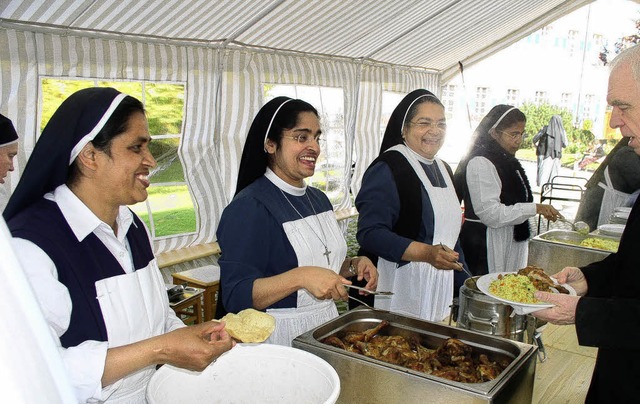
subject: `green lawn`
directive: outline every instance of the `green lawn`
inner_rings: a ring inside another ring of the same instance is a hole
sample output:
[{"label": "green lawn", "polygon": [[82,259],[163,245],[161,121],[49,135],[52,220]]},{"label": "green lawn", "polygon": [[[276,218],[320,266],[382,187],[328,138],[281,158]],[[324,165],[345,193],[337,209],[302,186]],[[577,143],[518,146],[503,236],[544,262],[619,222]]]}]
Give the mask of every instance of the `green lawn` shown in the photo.
[{"label": "green lawn", "polygon": [[[158,237],[179,234],[196,232],[196,217],[194,207],[186,186],[163,186],[161,187],[150,187],[148,190],[149,194],[148,201],[153,210],[153,215],[155,223],[155,236]],[[151,229],[151,227],[145,203],[141,203],[130,207]]]},{"label": "green lawn", "polygon": [[[561,165],[564,167],[573,168],[575,162],[580,160],[583,156],[582,153],[563,153],[561,160]],[[531,149],[520,149],[516,154],[516,156],[519,160],[530,161],[537,161],[535,150]],[[599,165],[599,163],[594,163],[587,166],[587,170],[592,171],[596,169]]]}]

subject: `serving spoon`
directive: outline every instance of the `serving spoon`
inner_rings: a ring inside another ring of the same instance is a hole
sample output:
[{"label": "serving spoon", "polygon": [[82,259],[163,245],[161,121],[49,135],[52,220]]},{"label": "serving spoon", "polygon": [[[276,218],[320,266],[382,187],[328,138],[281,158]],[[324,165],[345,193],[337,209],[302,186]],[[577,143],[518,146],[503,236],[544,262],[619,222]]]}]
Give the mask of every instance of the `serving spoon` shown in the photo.
[{"label": "serving spoon", "polygon": [[562,216],[559,216],[557,220],[568,224],[571,225],[572,230],[584,235],[588,234],[590,230],[589,225],[586,223],[582,221],[575,222],[575,223],[570,221]]}]

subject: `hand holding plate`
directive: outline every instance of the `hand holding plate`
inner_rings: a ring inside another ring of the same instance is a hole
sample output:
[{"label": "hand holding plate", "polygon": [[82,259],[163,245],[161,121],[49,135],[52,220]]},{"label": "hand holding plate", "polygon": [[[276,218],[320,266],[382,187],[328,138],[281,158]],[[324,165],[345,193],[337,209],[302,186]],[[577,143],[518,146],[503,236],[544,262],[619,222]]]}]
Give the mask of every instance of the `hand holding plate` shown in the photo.
[{"label": "hand holding plate", "polygon": [[575,323],[575,315],[577,304],[581,296],[574,296],[562,294],[557,294],[537,291],[535,294],[536,299],[555,305],[553,307],[533,312],[532,315],[539,319],[544,320],[557,325],[567,325]]}]

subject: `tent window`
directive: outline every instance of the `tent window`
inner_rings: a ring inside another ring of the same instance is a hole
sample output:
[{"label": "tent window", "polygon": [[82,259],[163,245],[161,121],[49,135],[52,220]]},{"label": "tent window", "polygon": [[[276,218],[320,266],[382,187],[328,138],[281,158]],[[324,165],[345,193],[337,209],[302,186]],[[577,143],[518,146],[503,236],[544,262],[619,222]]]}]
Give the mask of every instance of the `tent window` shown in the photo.
[{"label": "tent window", "polygon": [[320,189],[325,192],[335,207],[347,196],[344,183],[345,173],[345,153],[346,137],[344,115],[344,94],[342,88],[309,86],[270,84],[264,84],[264,103],[278,96],[286,96],[303,100],[309,103],[317,109],[320,116],[320,122],[323,134],[320,146],[321,152],[317,162],[314,175],[306,180],[307,184]]},{"label": "tent window", "polygon": [[380,114],[381,119],[380,124],[380,130],[379,134],[381,141],[385,131],[389,120],[395,108],[406,95],[405,93],[392,92],[388,91],[383,91],[382,96],[382,102]]},{"label": "tent window", "polygon": [[150,145],[150,149],[157,163],[150,176],[151,185],[148,189],[149,196],[146,201],[130,207],[148,226],[154,238],[196,232],[196,218],[194,205],[185,180],[183,167],[178,152],[182,134],[184,115],[185,85],[176,83],[159,83],[136,81],[113,81],[43,78],[41,82],[42,92],[40,127],[43,129],[59,105],[70,95],[80,89],[97,86],[115,88],[142,101],[146,110],[150,133],[153,139]]}]

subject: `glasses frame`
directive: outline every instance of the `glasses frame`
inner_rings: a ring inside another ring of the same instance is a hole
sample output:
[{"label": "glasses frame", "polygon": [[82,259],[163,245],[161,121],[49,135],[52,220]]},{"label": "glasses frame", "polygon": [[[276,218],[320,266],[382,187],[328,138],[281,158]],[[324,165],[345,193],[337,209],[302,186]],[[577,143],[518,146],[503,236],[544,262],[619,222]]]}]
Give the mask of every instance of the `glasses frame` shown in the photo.
[{"label": "glasses frame", "polygon": [[417,128],[423,132],[425,132],[430,128],[443,132],[446,132],[447,128],[447,123],[445,122],[417,122],[409,121],[409,125],[417,127]]},{"label": "glasses frame", "polygon": [[[314,141],[319,145],[322,139],[320,134],[316,135],[312,135],[304,133],[300,134],[294,135],[290,135],[282,134],[282,137],[284,137],[295,140],[298,144],[303,145],[311,143],[311,141]],[[310,138],[305,141],[301,141],[300,138],[303,136],[308,137]]]},{"label": "glasses frame", "polygon": [[510,139],[515,140],[519,138],[523,139],[526,135],[526,132],[524,131],[519,134],[514,136],[513,134],[502,130],[497,130],[495,131],[506,135],[510,138]]}]

